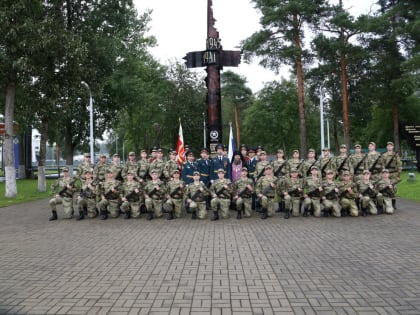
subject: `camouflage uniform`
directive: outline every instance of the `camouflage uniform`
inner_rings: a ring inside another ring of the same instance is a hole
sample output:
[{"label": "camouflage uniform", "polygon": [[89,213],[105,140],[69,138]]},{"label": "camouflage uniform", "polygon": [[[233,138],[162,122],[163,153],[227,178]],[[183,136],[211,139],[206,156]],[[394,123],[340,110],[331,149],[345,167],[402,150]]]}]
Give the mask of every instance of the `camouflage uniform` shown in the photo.
[{"label": "camouflage uniform", "polygon": [[[76,191],[80,190],[80,188],[77,188],[75,184],[76,179],[69,176],[64,176],[57,179],[51,186],[51,191],[54,196],[49,202],[52,211],[52,215],[49,220],[51,221],[57,219],[57,204],[63,204],[64,218],[71,219],[74,213],[73,204],[73,196]],[[69,172],[68,168],[63,168],[63,172]],[[63,189],[68,186],[72,188]]]},{"label": "camouflage uniform", "polygon": [[[291,178],[286,178],[282,184],[281,190],[284,197],[285,203],[285,210],[286,212],[285,217],[286,219],[290,217],[290,212],[294,216],[300,216],[300,202],[303,195],[304,184],[304,180],[298,177],[294,178],[290,177]],[[297,168],[291,168],[291,177],[293,172],[299,174]]]},{"label": "camouflage uniform", "polygon": [[350,172],[353,176],[353,180],[357,182],[359,180],[362,178],[362,173],[364,170],[364,160],[366,159],[366,155],[361,152],[361,145],[359,144],[355,144],[355,152],[354,154],[350,156]]},{"label": "camouflage uniform", "polygon": [[336,170],[336,177],[338,177],[341,181],[343,174],[343,173],[348,172],[350,173],[351,169],[351,165],[349,156],[347,154],[347,150],[346,145],[342,144],[340,147],[340,155],[336,156],[333,160],[334,160],[334,167]]},{"label": "camouflage uniform", "polygon": [[[169,215],[168,219],[174,218],[178,218],[182,217],[183,198],[185,190],[185,184],[181,179],[176,180],[172,178],[172,179],[167,182],[167,189],[168,197],[166,203],[168,209]],[[180,173],[178,169],[172,171],[172,176],[176,172]]]},{"label": "camouflage uniform", "polygon": [[[376,205],[374,201],[377,193],[373,183],[370,179],[365,180],[365,178],[361,178],[363,179],[358,180],[356,184],[359,195],[360,200],[360,204],[362,216],[366,216],[368,212],[372,215],[377,215],[377,210]],[[365,170],[363,173],[371,174],[368,170]]]},{"label": "camouflage uniform", "polygon": [[[321,194],[320,187],[322,188],[322,179],[317,175],[316,177],[312,175],[305,179],[304,189],[305,193],[304,197],[305,196],[303,204],[304,204],[304,216],[307,216],[309,213],[309,208],[312,207],[313,215],[316,217],[320,217],[321,215],[320,198]],[[312,170],[316,168],[318,170],[317,166],[312,166]]]},{"label": "camouflage uniform", "polygon": [[122,176],[124,181],[126,181],[128,172],[132,172],[136,181],[139,180],[138,171],[139,168],[138,163],[135,159],[135,154],[134,152],[130,152],[129,155],[129,159],[123,167],[122,170]]},{"label": "camouflage uniform", "polygon": [[77,204],[78,206],[80,216],[79,219],[83,219],[85,214],[88,218],[93,218],[97,216],[96,201],[97,194],[98,190],[98,186],[97,181],[92,178],[87,178],[81,181],[82,186],[81,187],[81,192],[78,198]]},{"label": "camouflage uniform", "polygon": [[329,156],[329,149],[327,148],[323,148],[324,156],[319,159],[318,168],[319,166],[320,173],[319,175],[324,179],[325,179],[327,171],[330,170],[331,170],[335,173],[334,174],[336,173],[335,166],[334,162],[332,157]]},{"label": "camouflage uniform", "polygon": [[128,171],[127,175],[132,173],[133,179],[129,179],[123,183],[121,192],[121,196],[122,200],[121,209],[125,214],[125,218],[127,219],[131,217],[134,218],[140,218],[140,206],[144,200],[142,188],[139,182],[134,180],[135,175],[134,171]]},{"label": "camouflage uniform", "polygon": [[142,159],[138,161],[138,175],[140,179],[139,182],[146,181],[148,178],[150,165],[147,159]]},{"label": "camouflage uniform", "polygon": [[[270,175],[266,174],[259,179],[256,183],[255,188],[256,194],[260,199],[261,204],[262,208],[262,219],[273,216],[274,212],[274,199],[276,191],[277,183],[277,179],[274,175],[270,174]],[[267,165],[265,169],[272,169],[272,165]]]},{"label": "camouflage uniform", "polygon": [[[241,177],[234,183],[234,199],[236,203],[236,207],[238,212],[237,218],[241,218],[241,212],[244,212],[244,217],[251,217],[252,209],[252,194],[254,190],[254,184],[252,179],[247,177]],[[247,168],[243,166],[242,171],[248,172]]]},{"label": "camouflage uniform", "polygon": [[106,160],[102,160],[102,158],[106,158],[106,156],[101,154],[100,161],[98,161],[94,167],[93,176],[93,177],[96,181],[99,184],[105,181],[107,168],[108,168],[108,163],[107,165]]},{"label": "camouflage uniform", "polygon": [[[203,182],[198,181],[194,181],[188,185],[185,194],[187,199],[188,205],[191,210],[193,214],[193,218],[197,217],[199,219],[205,219],[207,215],[206,204],[206,199],[209,195],[209,190]],[[195,172],[199,175],[201,174],[198,171]]]},{"label": "camouflage uniform", "polygon": [[[148,213],[147,220],[153,219],[153,217],[158,218],[162,216],[162,207],[165,195],[166,195],[166,187],[164,183],[159,179],[155,179],[157,180],[152,180],[148,182],[145,186],[145,202]],[[152,169],[152,173],[159,174],[159,170]]]},{"label": "camouflage uniform", "polygon": [[345,170],[342,174],[344,179],[340,181],[338,185],[339,191],[340,200],[340,204],[342,208],[341,215],[346,216],[348,211],[349,215],[354,217],[359,215],[357,205],[355,199],[357,196],[357,192],[356,183],[353,182],[350,176],[350,172]]},{"label": "camouflage uniform", "polygon": [[[376,183],[375,188],[378,192],[377,196],[378,212],[379,214],[384,213],[389,214],[393,214],[394,210],[392,203],[392,198],[396,197],[395,196],[395,188],[392,182],[389,178],[385,178],[383,177],[377,182]],[[389,171],[385,169],[381,172],[384,173],[389,172]]]},{"label": "camouflage uniform", "polygon": [[381,157],[380,153],[375,151],[376,144],[374,142],[370,142],[369,145],[369,152],[366,157],[364,163],[364,169],[366,169],[370,171],[372,180],[375,181],[379,180],[381,176],[380,174],[382,169]]},{"label": "camouflage uniform", "polygon": [[[324,216],[328,216],[329,212],[330,213],[335,217],[339,217],[341,216],[341,212],[338,199],[338,186],[336,182],[332,179],[327,179],[323,181],[322,186],[323,190],[322,199],[322,203],[324,206]],[[331,174],[332,175],[335,173],[331,170],[330,170],[326,172]]]},{"label": "camouflage uniform", "polygon": [[173,171],[178,170],[180,169],[176,160],[169,159],[164,165],[163,174],[164,177],[166,181],[172,180],[171,179],[171,175]]},{"label": "camouflage uniform", "polygon": [[[211,203],[211,207],[214,215],[212,220],[217,220],[219,217],[218,210],[219,206],[222,218],[229,218],[229,210],[231,201],[232,187],[232,183],[230,179],[225,178],[221,179],[219,178],[213,182],[210,188],[211,196],[212,196]],[[217,173],[226,173],[223,169],[219,169]]]},{"label": "camouflage uniform", "polygon": [[[105,220],[108,218],[108,211],[110,217],[115,218],[119,216],[119,207],[121,186],[121,182],[115,179],[115,177],[110,178],[108,177],[104,182],[102,186],[102,194],[101,199],[98,204],[101,214],[101,218]],[[107,174],[111,173],[115,174],[110,168]]]}]

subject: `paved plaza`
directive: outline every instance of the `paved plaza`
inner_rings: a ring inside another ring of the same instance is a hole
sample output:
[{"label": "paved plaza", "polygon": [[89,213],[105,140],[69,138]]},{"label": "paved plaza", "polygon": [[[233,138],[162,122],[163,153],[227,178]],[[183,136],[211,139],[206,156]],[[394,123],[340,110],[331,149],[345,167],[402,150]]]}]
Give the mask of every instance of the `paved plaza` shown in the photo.
[{"label": "paved plaza", "polygon": [[188,217],[172,221],[161,219],[147,221],[143,218],[126,220],[122,218],[106,220],[92,219],[80,221],[62,219],[59,206],[59,221],[49,222],[50,213],[47,199],[0,209],[0,314],[244,314],[420,314],[420,203],[398,200],[398,211],[393,215],[370,216],[365,218],[292,218],[286,221],[280,214],[263,221],[258,216],[248,219],[236,220],[232,211],[232,218],[216,222],[192,220]]}]

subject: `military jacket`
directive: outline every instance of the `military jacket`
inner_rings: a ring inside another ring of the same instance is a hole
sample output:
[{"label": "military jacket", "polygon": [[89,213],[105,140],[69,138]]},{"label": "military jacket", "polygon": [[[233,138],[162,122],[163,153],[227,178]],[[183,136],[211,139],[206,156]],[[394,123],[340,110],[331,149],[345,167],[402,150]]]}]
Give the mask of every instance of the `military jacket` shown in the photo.
[{"label": "military jacket", "polygon": [[327,170],[331,170],[335,173],[336,172],[334,163],[333,158],[329,157],[328,158],[322,157],[321,157],[319,161],[319,168],[320,172],[319,172],[323,179],[324,178],[325,178]]},{"label": "military jacket", "polygon": [[394,186],[393,185],[391,189],[389,186],[393,184],[392,183],[390,179],[387,180],[381,179],[376,183],[375,188],[376,190],[384,196],[387,197],[394,197],[396,191]]},{"label": "military jacket", "polygon": [[[62,192],[61,196],[64,197],[72,197],[73,195],[79,188],[76,187],[75,182],[77,179],[69,176],[67,177],[61,177],[56,180],[51,186],[51,192],[54,194],[58,194]],[[69,185],[73,188],[64,190],[64,188]]]},{"label": "military jacket", "polygon": [[255,171],[256,165],[258,161],[255,156],[254,158],[248,160],[246,165],[247,165],[248,170],[248,174],[250,177],[255,179],[257,175],[256,176]]},{"label": "military jacket", "polygon": [[255,170],[255,176],[254,174],[256,181],[264,176],[264,172],[265,168],[267,165],[271,165],[269,161],[264,161],[260,160],[256,163]]},{"label": "military jacket", "polygon": [[[287,178],[283,181],[282,186],[282,193],[283,193],[287,192],[290,196],[295,197],[301,197],[303,194],[304,184],[304,180],[300,178],[295,179],[291,178]],[[302,191],[297,190],[300,188]]]},{"label": "military jacket", "polygon": [[176,160],[169,159],[164,165],[163,174],[164,178],[168,181],[171,179],[171,175],[174,170],[179,170],[179,168],[178,164]]},{"label": "military jacket", "polygon": [[84,162],[81,164],[80,164],[76,170],[76,174],[75,177],[81,179],[85,179],[85,175],[87,171],[92,169],[93,167],[93,165],[89,163],[90,164],[88,164]]},{"label": "military jacket", "polygon": [[170,198],[178,199],[182,199],[186,188],[184,187],[186,186],[184,182],[185,181],[180,180],[176,181],[173,179],[172,179],[167,182],[167,193],[169,194]]},{"label": "military jacket", "polygon": [[341,175],[344,171],[351,171],[350,160],[350,158],[346,155],[339,155],[334,158],[334,167],[336,171],[337,175]]},{"label": "military jacket", "polygon": [[362,159],[366,159],[364,154],[354,154],[350,156],[350,168],[351,168],[350,172],[355,175],[361,175],[364,169],[364,160]]},{"label": "military jacket", "polygon": [[112,170],[114,174],[114,178],[117,180],[121,180],[123,179],[122,174],[123,166],[119,164],[115,164],[113,163],[109,165],[108,164],[108,169],[110,169]]},{"label": "military jacket", "polygon": [[299,177],[304,177],[307,175],[305,174],[304,173],[304,160],[302,159],[290,159],[286,162],[288,163],[287,168],[287,175],[289,175],[291,171],[291,169],[296,168],[298,172]]},{"label": "military jacket", "polygon": [[315,197],[319,197],[321,196],[321,192],[319,191],[319,187],[322,187],[322,178],[319,177],[319,176],[315,178],[313,176],[310,176],[306,177],[304,186],[305,190],[305,193],[311,198]]},{"label": "military jacket", "polygon": [[[357,196],[357,190],[356,183],[355,183],[351,180],[347,181],[349,182],[343,181],[339,182],[338,185],[339,191],[338,193],[340,198],[353,199],[355,199]],[[351,191],[348,190],[351,189]]]},{"label": "military jacket", "polygon": [[273,188],[271,184],[274,183],[277,187],[276,183],[278,179],[273,175],[269,176],[265,175],[258,179],[255,186],[256,193],[257,195],[262,194],[267,197],[273,198],[274,197],[276,192],[276,188],[275,187]]},{"label": "military jacket", "polygon": [[[254,184],[252,179],[247,177],[248,178],[244,178],[240,177],[237,181],[236,180],[233,186],[235,195],[238,195],[239,197],[246,198],[250,198],[252,197],[252,193],[254,190]],[[249,190],[249,188],[245,188],[249,185],[251,185],[252,189],[253,190]]]},{"label": "military jacket", "polygon": [[[233,190],[232,183],[230,179],[225,178],[223,179],[218,179],[214,181],[210,188],[211,193],[212,193],[216,194],[218,198],[229,199],[230,199]],[[229,186],[225,189],[224,187],[225,185]]]},{"label": "military jacket", "polygon": [[382,168],[381,158],[381,154],[375,151],[375,152],[367,154],[367,157],[365,158],[364,165],[365,163],[364,168],[368,170],[373,174],[378,174],[381,172]]},{"label": "military jacket", "polygon": [[99,186],[97,180],[95,180],[92,178],[89,179],[87,178],[83,180],[81,180],[81,191],[80,196],[83,198],[94,199],[98,193]]},{"label": "military jacket", "polygon": [[368,196],[372,198],[376,196],[377,192],[372,181],[370,180],[366,182],[364,180],[360,180],[356,182],[357,188],[357,192],[363,196]]},{"label": "military jacket", "polygon": [[[209,195],[209,190],[205,185],[203,182],[194,182],[190,184],[189,184],[185,192],[188,198],[189,198],[196,202],[204,202],[206,197]],[[201,186],[204,190],[205,191],[200,191]]]},{"label": "military jacket", "polygon": [[198,171],[198,167],[196,162],[188,162],[188,161],[183,164],[182,173],[182,180],[187,184],[189,184],[193,182],[194,181],[193,177],[193,173],[196,171]]},{"label": "military jacket", "polygon": [[221,157],[217,156],[213,158],[212,157],[212,161],[211,165],[212,169],[211,174],[211,179],[213,180],[217,180],[218,176],[217,172],[219,169],[223,169],[226,173],[225,174],[225,178],[230,179],[231,179],[231,164],[228,158],[223,156],[220,160],[220,158]]},{"label": "military jacket", "polygon": [[323,192],[322,196],[326,197],[326,199],[331,200],[337,200],[338,198],[338,192],[335,190],[338,190],[338,184],[334,181],[330,181],[326,180],[322,182]]},{"label": "military jacket", "polygon": [[206,185],[208,186],[210,183],[210,178],[212,167],[212,161],[209,159],[199,159],[197,162],[197,169],[200,173],[200,181],[201,181]]},{"label": "military jacket", "polygon": [[273,168],[273,175],[277,177],[278,178],[285,176],[286,176],[287,172],[287,160],[279,160],[277,159],[272,162]]},{"label": "military jacket", "polygon": [[304,161],[303,173],[304,177],[310,177],[311,175],[311,170],[312,166],[316,166],[319,167],[319,161],[315,160],[317,159],[312,159],[310,160],[308,159]]},{"label": "military jacket", "polygon": [[97,181],[102,182],[104,181],[106,177],[106,173],[108,166],[108,164],[106,163],[99,162],[95,165],[94,170],[94,179],[99,180]]},{"label": "military jacket", "polygon": [[[158,179],[156,182],[150,181],[146,184],[144,188],[146,193],[149,197],[153,199],[160,200],[164,199],[165,195],[166,195],[167,191],[166,187],[162,181]],[[158,190],[155,188],[159,187],[160,189]]]},{"label": "military jacket", "polygon": [[163,172],[165,164],[165,162],[163,160],[159,159],[154,159],[150,164],[150,171],[153,170],[157,170],[158,172],[159,178],[163,178]]},{"label": "military jacket", "polygon": [[388,169],[390,174],[393,174],[399,176],[401,172],[401,161],[398,153],[390,153],[386,152],[382,154],[381,163],[382,161],[382,168]]},{"label": "military jacket", "polygon": [[[134,180],[130,181],[125,181],[122,186],[121,195],[121,197],[126,197],[129,202],[134,202],[139,201],[143,193],[142,188],[140,183]],[[139,193],[135,193],[135,189],[139,189]]]},{"label": "military jacket", "polygon": [[[118,199],[120,194],[121,188],[121,182],[115,179],[109,180],[110,179],[106,179],[103,184],[102,187],[102,194],[108,199],[113,200]],[[112,190],[116,190],[115,192]]]},{"label": "military jacket", "polygon": [[122,176],[124,179],[125,180],[127,179],[127,175],[128,171],[130,171],[134,173],[134,178],[137,179],[138,179],[138,169],[139,169],[137,161],[129,161],[131,160],[127,161],[122,170]]}]

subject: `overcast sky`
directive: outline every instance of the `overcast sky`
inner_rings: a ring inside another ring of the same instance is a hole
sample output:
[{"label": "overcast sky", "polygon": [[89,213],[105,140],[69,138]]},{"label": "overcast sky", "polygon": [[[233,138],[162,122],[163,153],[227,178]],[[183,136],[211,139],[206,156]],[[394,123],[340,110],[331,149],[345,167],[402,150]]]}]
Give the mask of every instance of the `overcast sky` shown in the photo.
[{"label": "overcast sky", "polygon": [[[207,33],[207,0],[133,0],[140,14],[147,9],[152,9],[152,20],[149,24],[151,29],[149,34],[157,38],[158,46],[152,49],[151,53],[162,63],[166,64],[170,61],[181,60],[187,52],[205,50]],[[249,0],[213,0],[213,14],[216,20],[215,26],[219,33],[224,50],[234,50],[238,49],[240,41],[248,37],[260,29],[258,13]],[[224,71],[228,69],[246,77],[249,87],[255,92],[261,89],[265,83],[288,76],[288,71],[286,67],[280,69],[280,74],[276,76],[273,72],[262,68],[256,61],[249,65],[242,62],[237,69],[225,67]],[[343,0],[344,8],[349,8],[351,13],[355,15],[368,12],[376,0]],[[204,71],[203,67],[195,71]]]}]

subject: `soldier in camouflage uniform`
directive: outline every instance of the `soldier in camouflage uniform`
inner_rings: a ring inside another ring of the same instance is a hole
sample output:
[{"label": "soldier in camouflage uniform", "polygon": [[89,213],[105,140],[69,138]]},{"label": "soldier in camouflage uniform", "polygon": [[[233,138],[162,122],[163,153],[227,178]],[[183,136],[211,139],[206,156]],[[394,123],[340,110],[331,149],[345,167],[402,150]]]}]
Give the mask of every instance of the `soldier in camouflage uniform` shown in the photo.
[{"label": "soldier in camouflage uniform", "polygon": [[126,181],[128,172],[131,171],[134,175],[134,180],[138,181],[138,163],[136,160],[136,156],[134,152],[129,152],[128,160],[123,167],[122,172],[122,176],[124,181]]},{"label": "soldier in camouflage uniform", "polygon": [[371,177],[373,181],[378,181],[381,177],[382,164],[381,161],[381,155],[380,153],[376,151],[376,146],[375,142],[370,142],[368,146],[368,151],[369,151],[366,158],[364,162],[364,169],[368,169],[371,173]]},{"label": "soldier in camouflage uniform", "polygon": [[395,187],[389,177],[390,177],[389,171],[387,169],[383,169],[381,175],[381,179],[376,183],[375,188],[378,192],[377,196],[378,214],[386,213],[387,214],[393,214],[394,210],[392,203],[392,198],[395,198]]},{"label": "soldier in camouflage uniform", "polygon": [[284,157],[284,152],[282,149],[278,149],[277,152],[277,159],[272,162],[274,176],[275,176],[280,179],[280,178],[285,177],[288,171],[287,168],[287,161]]},{"label": "soldier in camouflage uniform", "polygon": [[302,159],[300,159],[300,154],[299,150],[295,149],[292,153],[292,158],[287,160],[287,173],[286,177],[289,177],[291,173],[291,169],[296,169],[300,178],[305,177],[306,177],[305,171],[304,168],[304,160]]},{"label": "soldier in camouflage uniform", "polygon": [[256,163],[254,176],[256,181],[257,181],[262,177],[263,177],[265,173],[265,169],[267,165],[271,165],[272,166],[270,162],[267,160],[267,156],[265,151],[260,151],[258,159],[258,162]]},{"label": "soldier in camouflage uniform", "polygon": [[144,183],[145,183],[148,178],[149,180],[149,166],[150,168],[149,162],[147,158],[147,151],[143,149],[142,148],[140,155],[141,157],[139,161],[138,162],[138,172],[139,182],[143,184]]},{"label": "soldier in camouflage uniform", "polygon": [[282,194],[285,201],[285,214],[284,218],[289,219],[291,214],[296,217],[300,215],[300,201],[303,196],[304,184],[304,180],[301,178],[299,178],[299,174],[297,168],[292,168],[290,171],[290,177],[285,179],[282,184],[281,189]]},{"label": "soldier in camouflage uniform", "polygon": [[69,173],[69,169],[65,166],[62,170],[63,174],[63,177],[57,179],[51,186],[51,191],[54,196],[49,202],[50,208],[51,206],[52,215],[49,219],[50,221],[57,220],[57,204],[63,204],[64,218],[68,219],[72,218],[74,212],[73,207],[73,197],[74,193],[80,189],[76,187],[75,183],[76,179],[71,177]]},{"label": "soldier in camouflage uniform", "polygon": [[357,205],[355,199],[357,196],[357,190],[356,183],[352,179],[349,171],[343,171],[342,174],[342,180],[340,181],[338,186],[339,190],[340,201],[341,209],[341,216],[344,217],[348,214],[353,217],[359,216]]},{"label": "soldier in camouflage uniform", "polygon": [[377,193],[373,183],[370,178],[370,174],[369,170],[363,170],[363,178],[358,180],[356,184],[357,184],[357,189],[359,196],[360,200],[361,214],[362,216],[366,216],[368,212],[372,215],[377,215],[377,210],[376,205],[374,201]]},{"label": "soldier in camouflage uniform", "polygon": [[[389,177],[391,181],[394,185],[394,191],[396,195],[397,189],[396,183],[400,182],[401,171],[402,173],[401,161],[398,153],[394,151],[394,146],[393,142],[387,142],[387,151],[382,154],[382,160],[381,160],[383,168],[388,170],[390,175]],[[396,199],[394,196],[392,199],[392,204],[395,211],[396,209]]]},{"label": "soldier in camouflage uniform", "polygon": [[339,204],[338,195],[339,190],[338,186],[334,179],[334,174],[335,174],[334,170],[330,169],[326,171],[326,178],[323,182],[322,186],[323,192],[322,199],[322,203],[324,206],[324,216],[328,216],[331,213],[335,217],[341,217],[341,212]]},{"label": "soldier in camouflage uniform", "polygon": [[121,197],[121,201],[122,203],[120,208],[124,214],[124,219],[129,219],[130,217],[135,218],[140,218],[140,209],[141,201],[143,198],[143,193],[142,188],[140,183],[134,179],[137,173],[135,170],[128,170],[126,174],[127,180],[122,184]]},{"label": "soldier in camouflage uniform", "polygon": [[321,216],[321,210],[320,197],[323,190],[322,187],[322,180],[320,176],[317,175],[319,171],[317,165],[311,167],[311,176],[307,177],[305,181],[304,190],[305,191],[304,196],[304,200],[303,204],[304,206],[304,210],[303,217],[308,217],[310,208],[312,208],[313,214],[316,218]]},{"label": "soldier in camouflage uniform", "polygon": [[101,199],[98,204],[100,211],[101,219],[104,220],[108,219],[108,211],[111,218],[117,218],[119,215],[119,204],[120,200],[121,182],[115,179],[115,174],[112,167],[107,170],[107,177],[101,188]]},{"label": "soldier in camouflage uniform", "polygon": [[221,216],[225,219],[229,217],[229,211],[231,200],[232,188],[232,184],[230,179],[225,178],[226,171],[221,168],[217,171],[218,179],[213,182],[210,188],[211,196],[212,197],[211,202],[211,206],[213,213],[212,221],[219,220],[219,212],[218,208],[220,207]]},{"label": "soldier in camouflage uniform", "polygon": [[192,219],[205,219],[207,215],[206,204],[206,199],[210,193],[206,185],[202,182],[200,182],[200,172],[194,170],[193,175],[193,182],[188,185],[185,193],[187,206],[190,208],[192,215]]},{"label": "soldier in camouflage uniform", "polygon": [[336,177],[340,180],[342,180],[343,174],[345,172],[349,172],[349,174],[351,170],[351,166],[350,159],[347,153],[347,148],[345,144],[340,145],[340,154],[333,159],[334,163],[334,167],[336,170]]},{"label": "soldier in camouflage uniform", "polygon": [[245,217],[251,217],[252,209],[252,194],[254,190],[254,184],[252,179],[248,177],[248,170],[246,167],[242,167],[241,173],[241,177],[233,184],[234,194],[233,200],[236,204],[237,214],[237,219],[241,219],[243,212]]},{"label": "soldier in camouflage uniform", "polygon": [[93,168],[93,166],[91,163],[91,158],[90,153],[85,153],[84,155],[84,159],[83,163],[80,164],[76,170],[76,175],[74,176],[78,179],[84,180],[85,179],[85,175],[87,171]]},{"label": "soldier in camouflage uniform", "polygon": [[304,178],[306,177],[310,177],[311,175],[311,171],[313,166],[318,166],[318,162],[315,157],[316,153],[314,149],[310,148],[308,151],[308,156],[306,160],[304,161],[303,172]]},{"label": "soldier in camouflage uniform", "polygon": [[262,208],[262,214],[261,219],[266,219],[273,216],[274,212],[274,199],[277,187],[277,183],[278,179],[272,174],[273,170],[272,165],[268,164],[265,167],[264,176],[260,177],[257,181],[255,187],[256,194],[260,201]]},{"label": "soldier in camouflage uniform", "polygon": [[173,171],[178,170],[179,170],[179,167],[176,159],[177,155],[177,153],[176,151],[171,149],[170,151],[169,149],[169,158],[164,165],[163,174],[164,178],[166,182],[170,181],[172,176]]},{"label": "soldier in camouflage uniform", "polygon": [[145,202],[148,215],[146,220],[152,220],[154,217],[159,219],[162,215],[162,207],[164,198],[167,192],[166,186],[165,186],[164,182],[159,179],[159,174],[161,174],[160,170],[156,169],[152,169],[150,174],[152,178],[145,186]]},{"label": "soldier in camouflage uniform", "polygon": [[164,179],[163,171],[164,169],[165,163],[163,159],[163,150],[159,148],[156,152],[156,157],[150,164],[150,169],[154,170],[158,172],[158,178],[162,180]]},{"label": "soldier in camouflage uniform", "polygon": [[363,178],[362,173],[364,170],[364,160],[366,159],[366,155],[362,153],[362,149],[360,144],[355,144],[354,149],[355,153],[354,154],[350,156],[350,171],[353,176],[353,180],[357,182],[359,180]]},{"label": "soldier in camouflage uniform", "polygon": [[110,165],[109,163],[107,170],[111,170],[114,175],[114,179],[120,181],[124,180],[123,179],[122,174],[123,167],[120,162],[120,158],[119,154],[115,153],[112,158],[112,161]]},{"label": "soldier in camouflage uniform", "polygon": [[333,170],[334,174],[335,172],[335,167],[333,159],[330,155],[330,153],[329,148],[324,148],[323,150],[323,154],[320,158],[319,161],[318,166],[320,170],[320,175],[324,181],[326,179],[326,175],[328,170]]},{"label": "soldier in camouflage uniform", "polygon": [[180,178],[180,173],[178,169],[174,169],[171,174],[173,178],[167,182],[167,196],[166,207],[168,210],[168,220],[171,220],[175,218],[181,218],[182,216],[183,197],[184,195],[186,185]]},{"label": "soldier in camouflage uniform", "polygon": [[93,180],[93,169],[89,169],[85,174],[85,179],[81,181],[81,192],[77,199],[77,204],[79,211],[79,216],[76,220],[82,220],[86,216],[90,218],[95,218],[97,215],[96,203],[96,199],[98,187],[97,181]]},{"label": "soldier in camouflage uniform", "polygon": [[93,173],[94,171],[93,177],[97,184],[99,184],[99,185],[105,181],[108,165],[106,161],[106,157],[107,158],[105,154],[101,154],[100,156],[100,160],[96,163]]}]

